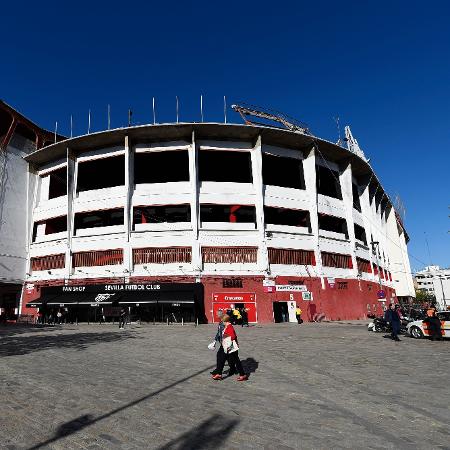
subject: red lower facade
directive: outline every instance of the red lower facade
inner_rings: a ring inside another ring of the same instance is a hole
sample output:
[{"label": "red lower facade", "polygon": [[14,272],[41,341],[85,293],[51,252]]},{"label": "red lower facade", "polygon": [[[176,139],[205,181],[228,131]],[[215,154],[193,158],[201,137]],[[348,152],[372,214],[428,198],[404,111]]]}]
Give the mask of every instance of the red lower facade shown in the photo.
[{"label": "red lower facade", "polygon": [[[304,278],[280,276],[271,279],[272,288],[268,288],[263,276],[243,276],[238,278],[238,287],[228,288],[224,287],[230,279],[229,277],[212,276],[202,276],[200,281],[202,286],[202,294],[198,301],[202,310],[198,317],[200,322],[212,323],[217,321],[217,311],[245,307],[250,323],[269,323],[295,320],[295,308],[301,307],[303,321],[328,320],[351,320],[367,318],[368,314],[381,314],[385,304],[396,301],[395,290],[385,286],[381,289],[385,292],[385,299],[378,299],[379,284],[369,281],[336,278],[331,285],[326,280],[324,288],[320,278]],[[40,298],[43,289],[53,286],[64,286],[64,281],[54,280],[26,284],[23,293],[21,315],[37,315],[37,308],[27,306],[30,301],[35,301]],[[191,277],[144,277],[130,279],[126,284],[169,283],[176,287],[176,283],[192,283],[196,280]],[[68,286],[90,286],[108,283],[116,284],[122,281],[114,278],[102,279],[71,280]],[[308,295],[296,289],[308,290]]]}]

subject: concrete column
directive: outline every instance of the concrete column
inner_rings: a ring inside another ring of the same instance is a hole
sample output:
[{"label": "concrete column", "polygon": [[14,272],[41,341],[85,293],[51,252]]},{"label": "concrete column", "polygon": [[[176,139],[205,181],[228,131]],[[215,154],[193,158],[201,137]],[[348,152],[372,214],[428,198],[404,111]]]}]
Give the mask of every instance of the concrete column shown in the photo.
[{"label": "concrete column", "polygon": [[319,239],[318,214],[318,196],[316,184],[316,151],[314,146],[313,146],[306,157],[303,161],[304,174],[305,180],[305,185],[308,196],[310,206],[309,209],[312,233],[314,237],[314,249],[316,264],[315,268],[316,276],[320,277],[321,281],[322,289],[325,289],[325,284],[324,280]]},{"label": "concrete column", "polygon": [[132,200],[134,189],[134,150],[129,136],[125,136],[124,146],[125,148],[125,189],[126,195],[124,209],[124,237],[123,260],[123,265],[124,271],[128,271],[128,274],[132,272],[133,268],[132,248],[131,247],[130,238],[132,227],[133,213]]},{"label": "concrete column", "polygon": [[[370,185],[370,178],[363,180],[362,184],[358,186],[360,193],[360,197],[361,211],[365,229],[367,241],[369,249],[370,260],[372,267],[376,264],[376,260],[375,256],[372,251],[371,240],[372,235],[374,240],[376,240],[374,234],[375,231],[370,218],[372,217],[372,209],[370,203],[369,187]],[[373,281],[378,283],[378,278],[373,271],[371,277]]]},{"label": "concrete column", "polygon": [[198,164],[198,153],[194,131],[192,131],[192,136],[191,145],[188,151],[189,155],[189,176],[192,194],[190,207],[191,207],[192,242],[192,266],[194,270],[198,269],[200,272],[202,269],[202,264],[201,251],[199,237],[200,212],[199,201],[199,195]]},{"label": "concrete column", "polygon": [[270,269],[269,263],[266,237],[265,230],[264,207],[264,186],[262,176],[262,140],[261,135],[259,135],[251,153],[253,184],[256,195],[255,203],[256,217],[256,224],[258,232],[260,245],[259,244],[258,257],[258,268],[260,271],[268,273]]},{"label": "concrete column", "polygon": [[76,174],[77,170],[76,157],[75,153],[69,148],[67,148],[66,160],[67,164],[67,244],[65,262],[65,270],[68,279],[73,272],[72,261],[71,255],[72,241],[75,232],[74,225],[74,200],[76,197]]},{"label": "concrete column", "polygon": [[347,228],[349,240],[351,244],[351,253],[353,268],[353,273],[352,277],[356,278],[358,274],[356,255],[356,246],[353,215],[353,203],[352,180],[352,170],[350,160],[346,163],[341,165],[341,169],[342,173],[340,177],[341,188],[346,216]]}]

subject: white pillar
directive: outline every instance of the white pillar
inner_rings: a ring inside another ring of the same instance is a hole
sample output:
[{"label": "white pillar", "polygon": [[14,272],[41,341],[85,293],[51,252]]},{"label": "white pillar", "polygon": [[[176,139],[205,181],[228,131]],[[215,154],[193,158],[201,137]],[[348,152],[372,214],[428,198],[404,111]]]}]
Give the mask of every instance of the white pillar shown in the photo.
[{"label": "white pillar", "polygon": [[321,280],[322,289],[325,289],[325,285],[324,280],[319,239],[318,212],[318,196],[316,184],[316,154],[315,147],[312,147],[308,154],[303,161],[305,183],[305,187],[307,192],[307,196],[309,200],[309,210],[312,234],[313,234],[314,250],[316,264],[315,268],[316,274]]},{"label": "white pillar", "polygon": [[255,200],[256,222],[256,226],[258,231],[260,246],[259,244],[258,265],[258,269],[263,272],[268,272],[270,268],[269,265],[268,254],[265,230],[264,207],[264,186],[262,176],[262,139],[260,134],[251,152],[251,165],[254,189],[256,195]]},{"label": "white pillar", "polygon": [[198,174],[198,154],[194,131],[192,131],[192,136],[191,145],[188,151],[189,155],[189,177],[192,195],[190,204],[191,210],[192,240],[192,266],[194,270],[198,269],[200,272],[202,269],[202,265],[201,252],[199,238],[200,209],[199,204],[199,182],[197,174]]}]

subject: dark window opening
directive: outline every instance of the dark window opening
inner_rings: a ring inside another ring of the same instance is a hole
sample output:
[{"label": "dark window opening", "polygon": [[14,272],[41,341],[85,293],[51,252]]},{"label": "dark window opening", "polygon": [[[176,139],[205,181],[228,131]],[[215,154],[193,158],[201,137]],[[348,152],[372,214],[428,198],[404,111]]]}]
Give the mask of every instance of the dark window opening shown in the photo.
[{"label": "dark window opening", "polygon": [[324,195],[336,198],[342,200],[342,196],[341,189],[338,172],[319,165],[316,165],[316,181],[317,189],[318,193]]},{"label": "dark window opening", "polygon": [[304,175],[303,170],[303,161],[298,159],[275,156],[263,153],[262,160],[262,167],[263,183],[266,185],[271,185],[290,188],[301,189],[305,189]]},{"label": "dark window opening", "polygon": [[202,204],[200,207],[200,218],[202,222],[216,222],[239,223],[256,223],[256,214],[254,206],[246,205],[229,205],[207,204]]},{"label": "dark window opening", "polygon": [[275,248],[268,248],[268,255],[270,264],[294,265],[316,265],[314,251],[308,250],[287,249]]},{"label": "dark window opening", "polygon": [[374,198],[377,190],[377,186],[376,186],[372,183],[370,183],[369,186],[369,201],[371,205],[372,203]]},{"label": "dark window opening", "polygon": [[189,157],[187,149],[180,151],[166,151],[138,153],[134,154],[134,180],[135,184],[150,183],[157,183],[176,182],[189,181]]},{"label": "dark window opening", "polygon": [[295,226],[308,228],[309,232],[311,232],[311,228],[309,211],[297,210],[281,208],[271,207],[264,206],[264,210],[265,220],[266,224],[282,225],[291,226]]},{"label": "dark window opening", "polygon": [[169,205],[147,206],[142,206],[134,207],[134,224],[153,223],[165,223],[188,222],[192,221],[191,220],[190,204],[183,204],[179,205]]},{"label": "dark window opening", "polygon": [[350,255],[341,254],[325,252],[321,252],[322,263],[323,267],[332,267],[339,268],[352,269],[353,265],[352,260]]},{"label": "dark window opening", "polygon": [[199,150],[198,155],[199,181],[229,182],[244,183],[252,183],[251,154],[247,151],[219,151]]},{"label": "dark window opening", "polygon": [[124,209],[110,209],[112,210],[93,211],[89,212],[77,213],[75,215],[75,230],[91,228],[112,226],[124,224]]},{"label": "dark window opening", "polygon": [[243,288],[243,283],[242,279],[234,278],[230,279],[223,279],[223,288]]},{"label": "dark window opening", "polygon": [[360,212],[361,212],[361,208],[359,191],[358,186],[352,182],[353,205],[353,208]]},{"label": "dark window opening", "polygon": [[50,181],[49,186],[49,194],[48,198],[51,199],[67,195],[67,167],[64,167],[51,172],[48,176]]},{"label": "dark window opening", "polygon": [[328,231],[344,234],[346,239],[348,239],[347,223],[345,219],[332,216],[324,214],[319,214],[318,217],[319,226],[319,230],[323,230]]},{"label": "dark window opening", "polygon": [[78,163],[77,188],[77,192],[121,186],[125,185],[125,159],[124,155],[117,156],[99,159]]},{"label": "dark window opening", "polygon": [[347,290],[348,288],[348,282],[338,281],[337,284],[337,289],[340,290]]},{"label": "dark window opening", "polygon": [[56,217],[51,219],[47,219],[45,222],[45,235],[53,234],[55,233],[66,232],[67,230],[67,216],[59,216],[61,217]]},{"label": "dark window opening", "polygon": [[354,226],[355,238],[360,241],[362,241],[366,246],[367,244],[366,235],[364,227],[356,224]]}]

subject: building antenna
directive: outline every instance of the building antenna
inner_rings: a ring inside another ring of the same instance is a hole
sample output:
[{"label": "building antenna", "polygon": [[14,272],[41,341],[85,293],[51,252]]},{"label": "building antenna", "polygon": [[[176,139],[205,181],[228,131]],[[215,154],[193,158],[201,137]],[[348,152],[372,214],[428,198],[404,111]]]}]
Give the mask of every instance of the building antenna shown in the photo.
[{"label": "building antenna", "polygon": [[73,117],[71,113],[70,118],[70,138],[74,137],[73,136]]},{"label": "building antenna", "polygon": [[156,124],[156,120],[155,105],[155,97],[153,97],[153,122],[154,126]]},{"label": "building antenna", "polygon": [[111,111],[110,104],[108,104],[108,130],[110,130],[111,122]]},{"label": "building antenna", "polygon": [[56,143],[57,141],[57,133],[58,123],[56,120],[55,125],[54,141]]},{"label": "building antenna", "polygon": [[202,124],[204,120],[203,113],[203,95],[201,95],[200,98],[200,105],[201,119]]},{"label": "building antenna", "polygon": [[130,109],[128,109],[128,127],[132,126],[131,125],[132,117],[132,110]]},{"label": "building antenna", "polygon": [[341,137],[340,120],[339,116],[336,116],[332,118],[335,122],[337,127],[338,134],[338,138],[337,145],[343,146],[343,141]]},{"label": "building antenna", "polygon": [[176,97],[176,122],[178,125],[179,121],[179,100],[177,95]]},{"label": "building antenna", "polygon": [[227,109],[226,96],[223,97],[224,105],[224,122],[226,125],[227,121]]},{"label": "building antenna", "polygon": [[88,115],[88,134],[90,134],[91,124],[91,111],[89,108]]},{"label": "building antenna", "polygon": [[432,258],[431,259],[431,254],[428,241],[426,232],[424,231],[425,240],[427,248],[430,264],[431,265],[433,265]]}]

